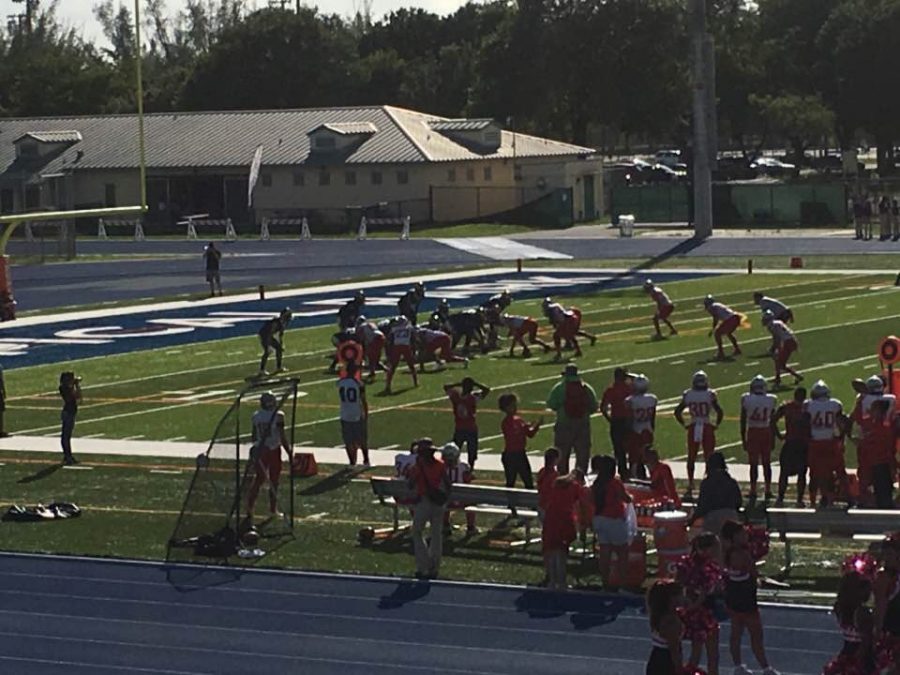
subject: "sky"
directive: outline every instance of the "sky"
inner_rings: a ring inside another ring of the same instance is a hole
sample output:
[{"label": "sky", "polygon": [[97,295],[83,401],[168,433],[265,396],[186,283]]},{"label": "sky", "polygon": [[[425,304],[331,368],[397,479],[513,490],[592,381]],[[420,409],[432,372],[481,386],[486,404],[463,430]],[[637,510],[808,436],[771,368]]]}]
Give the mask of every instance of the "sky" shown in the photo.
[{"label": "sky", "polygon": [[[102,32],[93,15],[94,0],[58,0],[57,16],[67,25],[81,31],[86,38],[95,41],[103,41]],[[376,19],[393,10],[405,6],[416,6],[441,14],[450,13],[465,3],[465,0],[372,0],[372,16]],[[306,0],[302,4],[318,6],[321,12],[352,15],[357,7],[361,7],[363,0],[321,0],[317,2]],[[24,5],[10,0],[0,0],[0,18],[4,23],[8,15],[24,12]],[[184,0],[165,0],[167,7],[172,14],[184,6]],[[267,5],[269,0],[249,0],[248,5],[262,7]],[[133,7],[133,0],[127,0],[128,7]],[[45,0],[45,4],[49,4],[49,0]]]}]

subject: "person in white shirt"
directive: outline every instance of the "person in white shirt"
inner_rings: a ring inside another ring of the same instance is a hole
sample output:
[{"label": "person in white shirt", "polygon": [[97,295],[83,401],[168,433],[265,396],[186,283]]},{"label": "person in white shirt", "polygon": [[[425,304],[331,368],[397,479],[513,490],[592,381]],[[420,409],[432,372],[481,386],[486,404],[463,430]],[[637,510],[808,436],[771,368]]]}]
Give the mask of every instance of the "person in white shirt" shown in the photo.
[{"label": "person in white shirt", "polygon": [[644,449],[652,445],[654,440],[655,420],[658,400],[656,396],[649,392],[650,381],[646,375],[641,374],[634,377],[632,383],[632,394],[625,399],[625,404],[628,410],[631,427],[630,433],[626,439],[626,445],[631,477],[644,479],[647,475],[647,470],[645,464]]},{"label": "person in white shirt", "polygon": [[250,458],[255,471],[248,493],[247,502],[247,522],[252,523],[256,499],[263,484],[268,482],[269,492],[269,509],[272,517],[283,517],[278,508],[278,488],[282,465],[281,451],[290,454],[290,445],[286,435],[284,412],[278,409],[278,398],[271,392],[264,392],[260,398],[260,409],[255,412],[252,418],[252,438],[253,444],[250,451]]},{"label": "person in white shirt", "polygon": [[391,326],[388,338],[388,350],[389,363],[386,378],[385,393],[391,394],[391,383],[402,358],[408,366],[412,377],[414,387],[418,387],[417,371],[412,347],[414,326],[406,316],[398,317],[395,323]]},{"label": "person in white shirt", "polygon": [[794,333],[782,320],[776,318],[772,312],[767,310],[763,315],[762,322],[772,335],[773,339],[771,352],[773,356],[775,369],[775,376],[774,383],[776,387],[780,385],[782,373],[788,373],[794,376],[796,385],[803,380],[803,375],[788,365],[788,360],[798,349],[798,342]]},{"label": "person in white shirt", "polygon": [[716,301],[713,296],[707,295],[704,301],[705,310],[712,316],[713,323],[709,335],[714,336],[717,347],[716,359],[725,359],[722,337],[726,336],[733,345],[733,356],[741,355],[741,350],[734,333],[740,325],[742,317],[739,313],[722,303]]},{"label": "person in white shirt", "polygon": [[810,440],[808,448],[808,460],[810,475],[810,502],[815,505],[817,493],[821,490],[823,506],[828,504],[834,497],[834,485],[843,464],[843,454],[839,439],[841,435],[839,425],[843,410],[841,401],[831,397],[830,389],[823,380],[818,380],[810,389],[810,397],[804,404],[804,412],[810,431]]},{"label": "person in white shirt", "polygon": [[771,485],[772,481],[771,458],[775,437],[773,422],[777,401],[776,396],[767,392],[767,384],[763,375],[757,375],[751,381],[749,391],[742,396],[740,426],[742,445],[748,456],[750,467],[750,499],[755,500],[757,495],[758,467],[762,464],[764,477],[765,497],[767,501],[772,497]]},{"label": "person in white shirt", "polygon": [[774,298],[766,296],[761,292],[756,291],[753,295],[754,302],[759,308],[761,313],[772,312],[775,319],[787,323],[791,323],[795,320],[792,310],[782,302]]},{"label": "person in white shirt", "polygon": [[345,446],[350,467],[356,466],[358,451],[362,452],[365,467],[370,466],[369,456],[367,427],[368,409],[364,386],[360,380],[360,370],[357,362],[349,361],[346,368],[346,375],[338,380],[337,385],[340,402],[340,416],[342,436]]},{"label": "person in white shirt", "polygon": [[[687,430],[687,442],[688,456],[687,460],[688,488],[686,497],[692,499],[693,494],[695,462],[701,447],[706,461],[715,450],[716,444],[715,430],[721,425],[724,413],[718,401],[716,392],[709,387],[709,378],[703,370],[693,373],[691,389],[685,390],[681,400],[674,412],[675,419]],[[683,416],[685,409],[691,414],[691,421],[686,423]],[[715,424],[710,420],[713,410],[716,414]]]}]

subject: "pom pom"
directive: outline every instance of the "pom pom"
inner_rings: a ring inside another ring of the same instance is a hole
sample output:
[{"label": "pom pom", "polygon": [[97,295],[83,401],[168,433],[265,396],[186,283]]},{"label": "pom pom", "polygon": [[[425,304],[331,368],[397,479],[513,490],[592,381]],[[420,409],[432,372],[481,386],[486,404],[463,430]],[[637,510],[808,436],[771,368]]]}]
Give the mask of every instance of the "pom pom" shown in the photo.
[{"label": "pom pom", "polygon": [[680,608],[677,610],[684,627],[684,639],[691,641],[705,641],[710,634],[715,633],[718,629],[718,624],[711,610],[705,606],[692,606]]},{"label": "pom pom", "polygon": [[707,595],[715,591],[721,584],[723,576],[723,571],[720,565],[715,561],[702,556],[684,555],[674,565],[676,580],[689,590]]},{"label": "pom pom", "polygon": [[854,571],[870,581],[874,581],[879,565],[877,559],[870,553],[866,552],[864,553],[854,554],[846,557],[842,563],[841,568],[842,574],[847,574]]},{"label": "pom pom", "polygon": [[841,654],[836,657],[823,668],[822,675],[866,675],[869,671],[856,655],[847,655]]},{"label": "pom pom", "polygon": [[746,528],[748,539],[748,545],[750,554],[754,561],[757,561],[765,559],[769,551],[770,542],[768,532],[765,528],[757,528],[747,524]]}]

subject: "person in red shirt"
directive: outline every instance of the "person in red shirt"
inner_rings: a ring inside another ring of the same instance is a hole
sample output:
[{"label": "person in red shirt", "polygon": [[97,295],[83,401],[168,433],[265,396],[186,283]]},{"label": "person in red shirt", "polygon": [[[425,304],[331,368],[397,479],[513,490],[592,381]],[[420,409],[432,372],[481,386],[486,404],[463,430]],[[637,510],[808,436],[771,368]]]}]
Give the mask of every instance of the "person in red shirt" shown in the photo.
[{"label": "person in red shirt", "polygon": [[616,554],[618,578],[623,579],[627,578],[629,535],[626,513],[627,506],[632,500],[620,479],[616,477],[616,460],[609,456],[594,456],[591,462],[591,468],[596,474],[596,478],[591,488],[594,499],[594,526],[598,547],[597,558],[604,587],[608,588],[611,575],[611,555]]},{"label": "person in red shirt", "polygon": [[565,590],[567,586],[566,578],[567,574],[566,566],[569,546],[576,537],[576,507],[579,502],[583,489],[573,472],[565,476],[557,477],[549,487],[546,493],[546,508],[542,532],[542,549],[547,579],[547,587],[552,590]]},{"label": "person in red shirt", "polygon": [[[432,444],[418,445],[416,464],[410,474],[410,484],[415,487],[418,498],[414,508],[412,528],[411,532],[416,563],[416,577],[420,579],[432,579],[437,578],[442,555],[444,513],[450,489],[450,478],[443,461],[434,457],[436,449]],[[430,541],[425,535],[425,525],[430,523]]]},{"label": "person in red shirt", "polygon": [[538,513],[542,524],[546,510],[549,490],[559,476],[559,472],[557,466],[559,461],[560,453],[559,449],[555,447],[549,447],[544,454],[544,465],[539,471],[537,475],[538,507]]},{"label": "person in red shirt", "polygon": [[622,367],[618,367],[614,371],[612,384],[603,392],[599,410],[609,423],[609,430],[612,447],[620,476],[630,476],[626,443],[631,428],[630,413],[626,400],[632,393],[631,378],[627,370]]},{"label": "person in red shirt", "polygon": [[513,487],[517,477],[521,477],[525,489],[533,489],[533,477],[526,450],[527,438],[533,438],[543,423],[543,418],[539,418],[538,422],[528,423],[517,415],[518,398],[515,394],[509,393],[501,396],[498,401],[499,409],[506,414],[501,423],[501,428],[504,438],[504,449],[501,456],[506,482],[506,487]]},{"label": "person in red shirt", "polygon": [[491,390],[486,386],[476,382],[472,377],[466,377],[459,383],[444,385],[444,390],[453,406],[454,422],[454,432],[453,441],[461,450],[465,445],[469,468],[474,470],[478,454],[479,437],[476,417],[477,403],[487,397]]},{"label": "person in red shirt", "polygon": [[[808,394],[804,387],[795,388],[793,399],[781,405],[774,414],[772,421],[777,437],[784,442],[779,456],[780,472],[777,501],[774,506],[779,507],[783,506],[789,478],[792,474],[797,476],[797,506],[801,508],[805,507],[804,497],[806,486],[807,459],[809,435],[807,419],[803,411],[803,404]],[[778,423],[782,418],[785,422],[785,431],[781,432],[778,427]]]},{"label": "person in red shirt", "polygon": [[[858,442],[859,459],[866,458],[867,483],[874,489],[875,509],[893,509],[893,478],[895,466],[895,454],[898,435],[896,420],[892,417],[890,408],[893,403],[886,400],[877,400],[870,405],[870,414],[860,420],[861,436]],[[863,471],[864,466],[860,465],[859,472]],[[863,481],[860,477],[861,492]]]},{"label": "person in red shirt", "polygon": [[657,452],[653,447],[648,446],[644,450],[644,455],[650,474],[649,478],[652,492],[661,501],[678,509],[681,505],[681,501],[678,495],[671,467],[667,464],[661,461]]}]

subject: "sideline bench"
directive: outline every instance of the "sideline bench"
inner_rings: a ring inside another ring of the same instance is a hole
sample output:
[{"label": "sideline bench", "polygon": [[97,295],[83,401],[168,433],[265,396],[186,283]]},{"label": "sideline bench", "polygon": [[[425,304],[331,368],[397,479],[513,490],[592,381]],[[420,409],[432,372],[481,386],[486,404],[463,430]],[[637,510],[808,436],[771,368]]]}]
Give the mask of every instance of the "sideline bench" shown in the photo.
[{"label": "sideline bench", "polygon": [[847,510],[837,508],[811,509],[787,508],[768,508],[767,513],[767,524],[771,539],[784,543],[784,565],[781,571],[782,578],[789,577],[793,563],[792,542],[825,538],[853,540],[881,540],[889,533],[900,530],[900,510],[851,509]]}]

